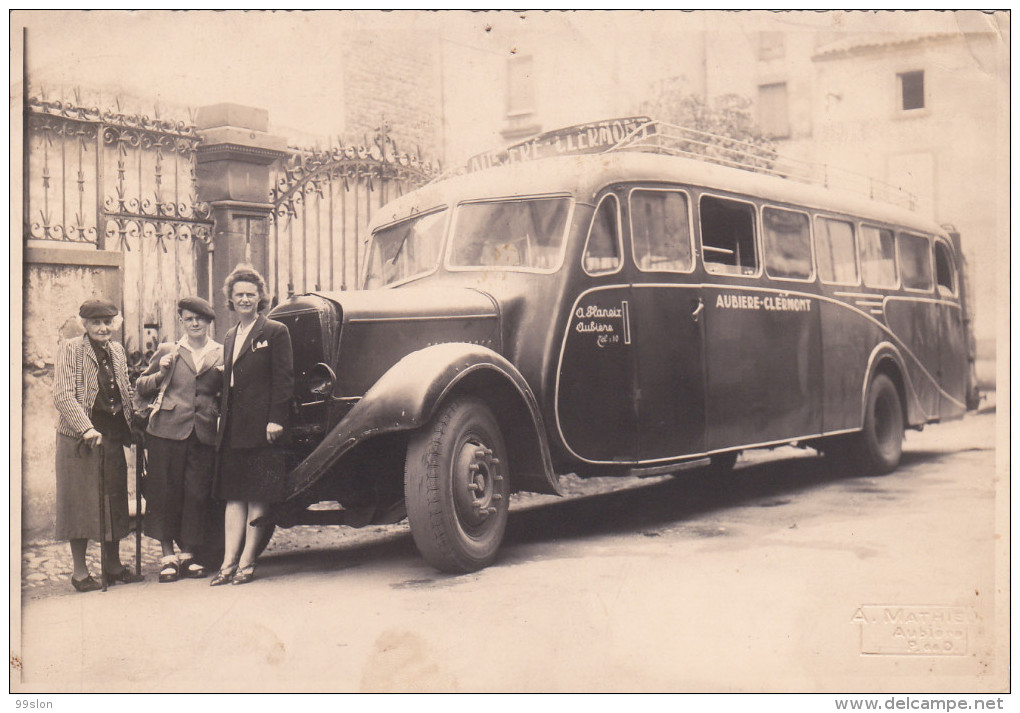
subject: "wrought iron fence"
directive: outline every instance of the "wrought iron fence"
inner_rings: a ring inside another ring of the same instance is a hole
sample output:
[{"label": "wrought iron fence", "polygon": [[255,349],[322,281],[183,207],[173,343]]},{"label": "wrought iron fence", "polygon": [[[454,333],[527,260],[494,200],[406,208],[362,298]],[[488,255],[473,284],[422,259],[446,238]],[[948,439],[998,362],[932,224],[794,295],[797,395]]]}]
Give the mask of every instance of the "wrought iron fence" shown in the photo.
[{"label": "wrought iron fence", "polygon": [[175,336],[175,306],[178,295],[208,290],[206,285],[199,286],[199,273],[206,274],[213,225],[210,208],[196,198],[195,153],[201,139],[191,123],[135,114],[84,106],[77,93],[74,103],[31,97],[26,104],[26,162],[24,238],[29,240],[124,252],[124,342],[133,366],[140,365],[159,340]]},{"label": "wrought iron fence", "polygon": [[[78,95],[70,102],[33,97],[26,104],[25,240],[47,245],[61,244],[123,253],[124,342],[133,370],[141,368],[160,341],[177,338],[176,303],[181,294],[212,295],[211,244],[214,226],[210,206],[198,199],[195,160],[202,140],[192,123],[142,115],[84,106]],[[283,296],[315,290],[356,289],[368,222],[376,208],[436,175],[438,167],[415,154],[398,151],[385,121],[367,146],[340,146],[323,151],[293,149],[289,158],[273,167],[268,226],[263,218],[248,218],[244,229],[264,237],[272,294]]]},{"label": "wrought iron fence", "polygon": [[390,135],[390,129],[384,121],[368,146],[338,146],[329,150],[295,150],[285,164],[277,166],[271,196],[272,204],[270,246],[272,292],[289,297],[297,292],[357,289],[367,227],[375,210],[410,189],[425,182],[438,172],[438,166],[422,159],[419,153],[400,152]]}]

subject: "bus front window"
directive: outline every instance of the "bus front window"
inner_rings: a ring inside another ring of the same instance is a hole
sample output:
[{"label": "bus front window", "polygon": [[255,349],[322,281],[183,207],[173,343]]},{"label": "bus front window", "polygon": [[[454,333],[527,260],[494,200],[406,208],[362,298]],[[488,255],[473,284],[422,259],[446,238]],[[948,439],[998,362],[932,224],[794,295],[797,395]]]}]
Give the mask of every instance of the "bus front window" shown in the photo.
[{"label": "bus front window", "polygon": [[447,213],[445,209],[409,219],[374,232],[369,254],[364,289],[376,288],[403,281],[432,271],[437,267],[445,229]]},{"label": "bus front window", "polygon": [[558,267],[566,228],[570,202],[568,198],[548,198],[476,202],[463,204],[458,207],[451,243],[449,266],[454,267],[477,267],[503,269],[531,269],[546,270]]}]

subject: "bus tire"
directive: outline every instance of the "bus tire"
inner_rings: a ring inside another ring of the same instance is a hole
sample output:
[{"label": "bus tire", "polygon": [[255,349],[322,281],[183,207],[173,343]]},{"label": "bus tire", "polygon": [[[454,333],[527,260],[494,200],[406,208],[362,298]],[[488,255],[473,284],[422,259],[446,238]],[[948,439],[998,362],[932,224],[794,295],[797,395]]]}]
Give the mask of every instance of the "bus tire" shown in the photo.
[{"label": "bus tire", "polygon": [[868,474],[886,474],[896,469],[901,459],[904,432],[903,409],[897,389],[891,379],[886,374],[876,374],[868,390],[863,430],[858,434],[853,454],[858,463]]},{"label": "bus tire", "polygon": [[481,401],[472,397],[458,397],[443,405],[429,424],[409,439],[405,464],[405,499],[408,518],[414,542],[426,561],[441,571],[461,573],[479,570],[494,561],[505,532],[509,508],[509,488],[507,451],[499,426],[490,409]]}]

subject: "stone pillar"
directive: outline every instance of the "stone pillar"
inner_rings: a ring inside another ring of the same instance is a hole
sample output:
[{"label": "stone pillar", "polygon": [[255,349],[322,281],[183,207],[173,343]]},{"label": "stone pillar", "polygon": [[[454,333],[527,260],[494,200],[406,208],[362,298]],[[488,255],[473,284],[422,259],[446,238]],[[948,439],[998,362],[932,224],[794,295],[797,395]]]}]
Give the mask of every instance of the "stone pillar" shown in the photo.
[{"label": "stone pillar", "polygon": [[203,141],[197,150],[196,165],[198,199],[211,205],[215,222],[210,280],[200,279],[200,284],[211,284],[210,300],[216,309],[215,332],[220,340],[234,320],[221,290],[224,279],[239,262],[250,263],[266,278],[272,292],[269,217],[271,212],[270,193],[272,176],[271,165],[287,156],[285,138],[268,134],[268,114],[267,110],[226,103],[202,107],[197,111],[196,126]]}]

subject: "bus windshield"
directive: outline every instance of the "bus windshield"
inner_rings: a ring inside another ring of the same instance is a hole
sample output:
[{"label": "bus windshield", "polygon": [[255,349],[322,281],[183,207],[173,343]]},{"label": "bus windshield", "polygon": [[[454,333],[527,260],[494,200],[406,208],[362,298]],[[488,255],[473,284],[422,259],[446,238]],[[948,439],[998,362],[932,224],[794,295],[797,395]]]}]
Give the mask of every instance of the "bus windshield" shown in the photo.
[{"label": "bus windshield", "polygon": [[458,206],[451,244],[449,263],[450,267],[481,267],[503,269],[555,269],[559,264],[571,199],[564,197],[551,197],[519,200],[507,200],[466,203]]},{"label": "bus windshield", "polygon": [[374,232],[368,258],[364,289],[376,288],[402,281],[432,271],[437,267],[445,229],[447,213],[445,209],[409,219]]}]

